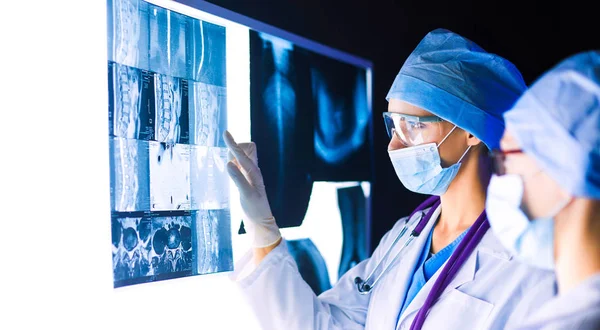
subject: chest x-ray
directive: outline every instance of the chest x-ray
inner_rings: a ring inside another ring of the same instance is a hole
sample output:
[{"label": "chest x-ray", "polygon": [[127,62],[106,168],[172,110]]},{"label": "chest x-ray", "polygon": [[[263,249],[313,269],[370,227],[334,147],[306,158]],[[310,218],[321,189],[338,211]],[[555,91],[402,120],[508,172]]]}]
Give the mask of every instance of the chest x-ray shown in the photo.
[{"label": "chest x-ray", "polygon": [[179,277],[232,270],[232,258],[229,207],[228,177],[225,168],[227,153],[221,136],[226,127],[226,102],[225,27],[195,19],[139,0],[108,0],[108,72],[112,229],[114,287]]}]

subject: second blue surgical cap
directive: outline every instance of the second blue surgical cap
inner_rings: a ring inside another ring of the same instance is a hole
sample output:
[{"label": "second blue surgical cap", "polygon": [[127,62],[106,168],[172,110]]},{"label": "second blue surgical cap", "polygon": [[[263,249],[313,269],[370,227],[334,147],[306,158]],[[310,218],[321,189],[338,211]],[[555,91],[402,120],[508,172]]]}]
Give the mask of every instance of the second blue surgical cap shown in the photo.
[{"label": "second blue surgical cap", "polygon": [[490,149],[497,148],[504,129],[502,114],[510,108],[526,89],[526,85],[518,69],[507,60],[497,55],[487,52],[473,42],[459,35],[444,29],[436,29],[425,36],[405,62],[386,97],[388,101],[392,98],[401,100],[424,109],[439,117],[448,121],[472,134],[484,142]]},{"label": "second blue surgical cap", "polygon": [[507,129],[520,144],[522,149],[534,158],[542,169],[564,189],[569,193],[576,196],[600,199],[600,52],[594,51],[574,55],[566,59],[539,78],[505,115]]}]

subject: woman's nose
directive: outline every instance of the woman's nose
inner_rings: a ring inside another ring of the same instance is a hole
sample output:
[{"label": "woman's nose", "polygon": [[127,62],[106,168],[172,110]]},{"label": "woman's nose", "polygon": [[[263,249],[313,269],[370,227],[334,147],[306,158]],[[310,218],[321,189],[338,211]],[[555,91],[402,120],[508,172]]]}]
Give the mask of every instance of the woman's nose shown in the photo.
[{"label": "woman's nose", "polygon": [[399,139],[397,135],[394,133],[388,145],[388,151],[391,151],[404,148],[406,147],[403,142]]}]

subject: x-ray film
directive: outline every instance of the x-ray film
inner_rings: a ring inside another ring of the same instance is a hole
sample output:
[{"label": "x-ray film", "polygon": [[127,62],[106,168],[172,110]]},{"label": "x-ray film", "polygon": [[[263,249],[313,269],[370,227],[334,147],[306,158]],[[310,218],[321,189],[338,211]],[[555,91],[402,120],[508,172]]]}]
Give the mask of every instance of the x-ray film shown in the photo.
[{"label": "x-ray film", "polygon": [[229,179],[226,172],[227,152],[221,136],[227,127],[225,27],[195,19],[140,0],[108,0],[108,72],[110,168],[114,287],[180,277],[233,270],[229,207]]},{"label": "x-ray film", "polygon": [[309,170],[314,162],[313,132],[313,120],[314,112],[312,100],[310,76],[310,53],[302,48],[296,47],[290,42],[267,34],[250,31],[250,46],[251,130],[252,139],[258,146],[258,157],[273,215],[278,219],[278,225],[282,227],[293,227],[301,224],[307,208],[312,187],[312,182]]},{"label": "x-ray film", "polygon": [[371,167],[370,162],[371,142],[369,138],[369,124],[371,120],[371,115],[367,99],[366,70],[319,54],[311,54],[311,73],[312,93],[315,113],[314,134],[315,163],[312,169],[312,177],[317,181],[366,181],[371,179]]},{"label": "x-ray film", "polygon": [[[369,135],[371,116],[368,104],[367,70],[363,67],[347,63],[297,45],[291,42],[268,34],[250,31],[252,138],[261,146],[260,150],[270,149],[267,162],[261,164],[261,170],[265,166],[272,169],[266,171],[265,183],[271,182],[274,186],[289,185],[290,173],[309,172],[298,176],[317,181],[368,181],[371,177],[371,142]],[[297,196],[297,192],[287,188],[287,192],[271,193],[270,197],[276,212],[282,213],[277,219],[301,219],[303,214],[288,214],[292,208],[286,207],[280,212],[279,200],[292,199],[296,201],[306,200],[306,196]],[[302,154],[302,160],[294,159],[296,154]],[[293,186],[298,187],[302,179],[298,179]],[[259,155],[260,160],[266,158]]]}]

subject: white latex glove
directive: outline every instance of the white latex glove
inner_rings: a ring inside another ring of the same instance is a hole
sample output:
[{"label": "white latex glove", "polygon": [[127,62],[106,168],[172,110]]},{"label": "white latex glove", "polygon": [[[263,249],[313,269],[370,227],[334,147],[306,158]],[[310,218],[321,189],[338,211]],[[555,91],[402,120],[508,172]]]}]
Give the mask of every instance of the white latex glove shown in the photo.
[{"label": "white latex glove", "polygon": [[228,155],[229,161],[227,165],[227,169],[230,176],[238,188],[240,193],[240,202],[245,215],[245,219],[244,223],[247,234],[251,237],[253,248],[260,248],[272,245],[278,241],[281,237],[280,231],[272,214],[268,200],[262,175],[258,165],[256,146],[253,142],[237,144],[229,132],[225,130],[224,137],[225,142],[230,150]]}]

